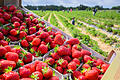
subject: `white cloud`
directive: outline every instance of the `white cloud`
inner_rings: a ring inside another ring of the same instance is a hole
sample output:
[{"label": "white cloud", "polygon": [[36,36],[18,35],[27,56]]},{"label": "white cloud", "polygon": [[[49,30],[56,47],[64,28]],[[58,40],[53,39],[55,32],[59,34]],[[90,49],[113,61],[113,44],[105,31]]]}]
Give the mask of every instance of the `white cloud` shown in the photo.
[{"label": "white cloud", "polygon": [[90,6],[100,5],[106,7],[118,6],[119,5],[120,7],[120,0],[23,0],[23,5],[28,5],[26,4],[33,5],[61,5],[69,7],[72,6],[77,6],[81,4],[87,5]]}]

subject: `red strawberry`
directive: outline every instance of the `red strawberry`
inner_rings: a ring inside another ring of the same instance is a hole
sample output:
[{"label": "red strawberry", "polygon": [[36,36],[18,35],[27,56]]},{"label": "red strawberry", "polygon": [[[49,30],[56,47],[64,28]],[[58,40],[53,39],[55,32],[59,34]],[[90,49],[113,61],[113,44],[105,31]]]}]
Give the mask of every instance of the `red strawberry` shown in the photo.
[{"label": "red strawberry", "polygon": [[39,45],[41,41],[39,38],[34,38],[31,44],[34,46],[39,46]]},{"label": "red strawberry", "polygon": [[80,51],[76,50],[75,49],[73,53],[72,51],[72,57],[75,58],[80,58],[82,55]]},{"label": "red strawberry", "polygon": [[82,68],[89,69],[87,68],[91,68],[92,67],[88,64],[83,64]]},{"label": "red strawberry", "polygon": [[25,21],[28,23],[26,24],[31,24],[31,19],[30,18],[26,18]]},{"label": "red strawberry", "polygon": [[68,52],[68,49],[64,46],[60,46],[57,51],[60,56],[66,55],[70,54]]},{"label": "red strawberry", "polygon": [[56,69],[58,72],[63,73],[63,68],[59,66],[57,66]]},{"label": "red strawberry", "polygon": [[67,60],[62,59],[58,59],[60,60],[56,61],[58,65],[59,65],[63,68],[66,68],[68,64]]},{"label": "red strawberry", "polygon": [[74,70],[73,71],[77,69],[77,64],[74,62],[70,62],[68,65],[68,69],[70,70]]},{"label": "red strawberry", "polygon": [[3,15],[2,12],[1,14],[0,12],[0,19]]},{"label": "red strawberry", "polygon": [[85,76],[81,75],[78,77],[78,80],[87,80],[87,78]]},{"label": "red strawberry", "polygon": [[45,62],[50,65],[52,65],[56,62],[55,61],[54,59],[49,57],[49,58],[46,59]]},{"label": "red strawberry", "polygon": [[92,67],[92,70],[97,70],[99,74],[101,73],[100,69],[99,69],[96,67]]},{"label": "red strawberry", "polygon": [[33,37],[28,35],[27,37],[26,35],[26,39],[29,43],[30,42],[33,40]]},{"label": "red strawberry", "polygon": [[2,8],[3,10],[8,11],[8,7],[6,6],[2,6]]},{"label": "red strawberry", "polygon": [[101,68],[102,68],[103,73],[105,73],[109,66],[109,64],[104,63],[106,64],[102,64]]},{"label": "red strawberry", "polygon": [[31,78],[21,78],[23,79],[19,79],[22,80],[35,80]]},{"label": "red strawberry", "polygon": [[59,77],[55,76],[51,76],[53,77],[49,78],[49,80],[59,80]]},{"label": "red strawberry", "polygon": [[72,49],[75,49],[81,51],[82,49],[82,47],[78,44],[76,44],[72,46]]},{"label": "red strawberry", "polygon": [[9,52],[8,51],[5,55],[5,58],[8,60],[17,62],[19,57],[17,53]]},{"label": "red strawberry", "polygon": [[68,56],[64,56],[62,57],[65,61],[66,59],[69,63],[71,60],[72,59]]},{"label": "red strawberry", "polygon": [[40,34],[40,38],[44,39],[48,37],[49,36],[48,32],[41,32]]},{"label": "red strawberry", "polygon": [[[12,41],[17,41],[19,39],[17,37],[13,36],[12,37],[11,35],[7,37]],[[13,32],[13,34],[14,34],[14,33]]]},{"label": "red strawberry", "polygon": [[54,34],[56,35],[60,34],[61,35],[63,34],[59,31],[58,31]]},{"label": "red strawberry", "polygon": [[15,28],[18,28],[20,25],[20,23],[18,22],[14,22],[13,24]]},{"label": "red strawberry", "polygon": [[77,38],[73,38],[69,40],[66,42],[72,45],[77,44],[79,44],[80,43],[78,39]]},{"label": "red strawberry", "polygon": [[97,59],[97,64],[96,62],[97,66],[104,64],[104,63],[101,59]]},{"label": "red strawberry", "polygon": [[47,43],[51,43],[52,42],[52,38],[50,36],[46,38],[45,39],[46,44]]},{"label": "red strawberry", "polygon": [[18,67],[20,67],[24,65],[24,62],[22,60],[18,59],[17,66]]},{"label": "red strawberry", "polygon": [[88,51],[83,49],[81,50],[82,56],[86,55],[90,56],[92,54]]},{"label": "red strawberry", "polygon": [[53,59],[57,60],[61,58],[60,57],[57,53],[52,53],[51,55]]},{"label": "red strawberry", "polygon": [[17,9],[16,8],[14,5],[12,5],[9,7],[9,11],[13,11]]},{"label": "red strawberry", "polygon": [[103,76],[104,75],[99,75],[98,78],[98,80],[101,80]]},{"label": "red strawberry", "polygon": [[20,26],[20,29],[18,30],[23,31],[25,30],[25,26]]},{"label": "red strawberry", "polygon": [[11,71],[3,74],[4,80],[19,80],[19,76],[17,72]]},{"label": "red strawberry", "polygon": [[8,27],[6,27],[2,29],[2,31],[4,35],[8,35],[9,31]]},{"label": "red strawberry", "polygon": [[29,34],[32,34],[36,32],[36,28],[32,27],[30,27],[29,30]]},{"label": "red strawberry", "polygon": [[23,31],[20,31],[19,38],[22,39],[22,38],[27,36],[27,33]]},{"label": "red strawberry", "polygon": [[29,47],[29,42],[28,44],[27,40],[22,40],[21,43],[22,46],[25,47]]},{"label": "red strawberry", "polygon": [[17,29],[12,29],[10,32],[10,34],[13,36],[15,36],[19,33],[15,30]]},{"label": "red strawberry", "polygon": [[11,17],[8,13],[4,12],[3,17],[5,20],[9,20]]},{"label": "red strawberry", "polygon": [[85,73],[85,78],[86,76],[87,80],[98,80],[98,72],[95,70],[89,70],[89,71]]},{"label": "red strawberry", "polygon": [[33,58],[32,54],[28,52],[24,57],[23,60],[26,64],[27,63],[32,62]]},{"label": "red strawberry", "polygon": [[8,45],[4,46],[5,49],[6,47],[7,52],[11,52],[11,47]]},{"label": "red strawberry", "polygon": [[53,40],[50,44],[51,49],[52,48],[55,48],[56,46],[55,42]]},{"label": "red strawberry", "polygon": [[28,78],[31,74],[30,70],[28,70],[28,69],[24,67],[20,67],[19,69],[19,73],[21,78]]},{"label": "red strawberry", "polygon": [[63,45],[65,40],[64,41],[64,36],[63,36],[59,34],[55,36],[54,41],[56,44]]},{"label": "red strawberry", "polygon": [[0,31],[0,40],[3,40],[4,38],[3,32],[2,34]]},{"label": "red strawberry", "polygon": [[5,72],[3,71],[9,67],[11,67],[15,68],[16,67],[16,63],[13,61],[6,60],[2,60],[1,62],[0,60],[0,65],[1,63],[0,68],[0,73],[3,72]]},{"label": "red strawberry", "polygon": [[81,72],[79,71],[73,71],[73,77],[74,77],[78,78],[81,74]]},{"label": "red strawberry", "polygon": [[69,69],[64,69],[63,74],[67,74],[69,72],[67,70]]},{"label": "red strawberry", "polygon": [[50,68],[45,66],[42,70],[43,75],[45,78],[49,78],[52,77],[53,73],[52,69],[50,69]]},{"label": "red strawberry", "polygon": [[0,45],[4,46],[8,45],[8,42],[4,40],[0,40]]},{"label": "red strawberry", "polygon": [[13,23],[16,22],[20,22],[20,19],[17,17],[15,16],[11,18],[11,22]]},{"label": "red strawberry", "polygon": [[[41,61],[37,62],[36,62],[35,66],[36,64],[36,71],[42,72],[43,67],[46,67],[44,66],[48,67],[48,64]],[[37,65],[37,63],[38,63],[38,64]]]},{"label": "red strawberry", "polygon": [[41,72],[37,71],[36,71],[32,73],[31,78],[38,80],[43,80],[43,74]]},{"label": "red strawberry", "polygon": [[19,14],[18,12],[16,16],[22,20],[24,19],[22,18],[24,18],[22,13],[20,11]]},{"label": "red strawberry", "polygon": [[4,56],[7,52],[6,48],[2,47],[0,47],[0,57]]},{"label": "red strawberry", "polygon": [[0,24],[5,24],[5,20],[2,18],[0,18]]},{"label": "red strawberry", "polygon": [[86,55],[84,57],[84,61],[85,63],[89,61],[87,60],[92,61],[92,58],[90,56]]},{"label": "red strawberry", "polygon": [[76,63],[78,65],[80,65],[80,63],[79,59],[76,58],[75,57],[72,61]]},{"label": "red strawberry", "polygon": [[38,52],[40,52],[42,54],[46,54],[48,51],[48,47],[46,45],[42,44],[38,47]]},{"label": "red strawberry", "polygon": [[43,21],[41,21],[41,24],[44,25],[46,23]]},{"label": "red strawberry", "polygon": [[32,23],[33,23],[37,24],[38,22],[37,18],[33,18],[35,19],[32,19]]}]

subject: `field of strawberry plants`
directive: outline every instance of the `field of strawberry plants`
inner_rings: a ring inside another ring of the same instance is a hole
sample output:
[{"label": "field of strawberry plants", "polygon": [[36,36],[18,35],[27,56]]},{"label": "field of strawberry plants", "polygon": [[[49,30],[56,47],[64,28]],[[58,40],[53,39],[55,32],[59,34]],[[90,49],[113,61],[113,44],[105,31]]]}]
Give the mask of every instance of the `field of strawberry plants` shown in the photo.
[{"label": "field of strawberry plants", "polygon": [[[105,44],[110,46],[114,44],[115,43],[119,42],[119,39],[107,35],[101,32],[82,23],[79,20],[83,19],[83,21],[85,20],[84,16],[82,18],[82,13],[77,12],[69,13],[65,12],[47,11],[32,11],[35,13],[40,16],[40,18],[36,17],[32,13],[26,12],[17,8],[13,5],[12,5],[8,7],[3,5],[0,9],[0,80],[101,80],[108,68],[110,64],[109,62],[105,61],[105,57],[109,56],[108,55],[108,51],[103,50],[100,46],[100,42],[96,41],[97,40],[90,36],[93,36],[99,38],[99,40]],[[76,25],[72,25],[71,22],[71,18],[75,16],[76,18]],[[106,17],[101,17],[100,15],[96,15],[99,16],[95,18],[108,19],[114,18],[112,17],[108,17],[104,15],[102,15]],[[52,24],[58,28],[54,28],[53,26],[48,26],[48,22],[47,24],[43,19],[50,22]],[[115,25],[119,25],[116,21]],[[108,24],[105,26],[110,27]],[[118,31],[116,34],[120,33]],[[116,20],[118,19],[117,17]],[[83,30],[84,27],[84,32]],[[84,10],[83,13],[84,14]]]}]

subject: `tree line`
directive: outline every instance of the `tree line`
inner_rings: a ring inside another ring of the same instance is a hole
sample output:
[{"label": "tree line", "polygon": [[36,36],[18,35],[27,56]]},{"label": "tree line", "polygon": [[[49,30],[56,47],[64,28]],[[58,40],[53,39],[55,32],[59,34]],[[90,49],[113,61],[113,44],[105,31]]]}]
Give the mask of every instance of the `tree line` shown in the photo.
[{"label": "tree line", "polygon": [[95,5],[97,6],[91,7],[87,6],[80,4],[82,5],[80,5],[76,7],[69,7],[59,6],[53,5],[39,6],[34,6],[30,5],[24,6],[30,10],[57,10],[55,11],[66,10],[70,9],[77,10],[92,10],[93,8],[97,8],[99,10],[112,10],[110,9],[115,10],[120,10],[120,6],[115,6],[111,8],[103,8],[103,6]]}]

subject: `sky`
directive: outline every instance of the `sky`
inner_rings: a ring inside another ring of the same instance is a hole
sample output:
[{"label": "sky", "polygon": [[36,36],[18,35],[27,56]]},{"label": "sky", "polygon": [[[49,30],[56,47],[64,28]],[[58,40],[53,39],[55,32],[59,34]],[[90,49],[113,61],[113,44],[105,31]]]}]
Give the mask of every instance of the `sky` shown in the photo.
[{"label": "sky", "polygon": [[75,7],[80,5],[81,4],[88,6],[92,6],[99,5],[104,7],[105,8],[111,8],[113,6],[120,6],[120,0],[21,0],[23,1],[23,5],[58,5],[58,6],[62,5],[66,7]]}]

